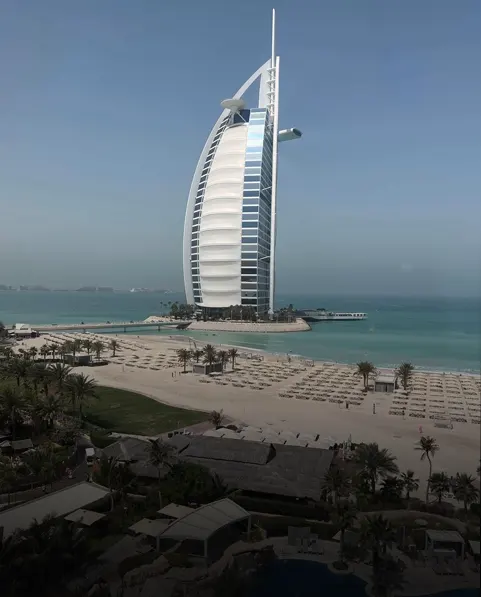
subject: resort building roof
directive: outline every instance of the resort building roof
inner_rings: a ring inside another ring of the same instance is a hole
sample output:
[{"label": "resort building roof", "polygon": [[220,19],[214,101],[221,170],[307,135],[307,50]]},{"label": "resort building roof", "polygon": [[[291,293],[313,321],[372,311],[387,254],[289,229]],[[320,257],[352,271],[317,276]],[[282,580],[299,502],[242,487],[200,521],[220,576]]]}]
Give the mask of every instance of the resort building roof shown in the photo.
[{"label": "resort building roof", "polygon": [[180,460],[197,463],[206,467],[213,473],[218,474],[229,486],[250,491],[296,497],[318,499],[324,483],[324,477],[331,465],[334,454],[329,450],[291,445],[275,445],[244,440],[197,436],[189,438],[181,438],[189,445],[178,449],[178,456]]},{"label": "resort building roof", "polygon": [[83,482],[47,495],[22,505],[12,508],[0,513],[0,527],[3,527],[4,538],[12,535],[16,529],[26,530],[34,520],[41,521],[48,515],[53,515],[56,517],[61,517],[69,513],[84,507],[105,497],[109,492],[102,486],[87,482]]},{"label": "resort building roof", "polygon": [[150,519],[144,518],[129,527],[129,530],[136,534],[140,534],[152,537],[156,537],[160,535],[169,526],[169,522],[164,520]]},{"label": "resort building roof", "polygon": [[[305,447],[307,438],[296,438],[296,434],[287,435],[280,441],[288,443],[271,443],[267,437],[262,442],[243,439],[237,434],[236,439],[201,436],[191,436],[175,435],[166,442],[175,447],[179,461],[190,462],[203,465],[213,473],[218,474],[229,487],[262,493],[266,493],[292,497],[318,499],[323,486],[325,473],[329,470],[334,455],[332,451],[318,447]],[[103,453],[108,457],[115,457],[132,463],[130,468],[135,475],[156,479],[159,475],[158,469],[149,463],[149,443],[131,438],[126,438],[107,447]],[[166,468],[161,472],[161,476],[169,472]]]},{"label": "resort building roof", "polygon": [[73,522],[77,522],[85,526],[91,526],[106,516],[105,514],[99,513],[94,511],[83,509],[79,509],[64,517],[67,520]]},{"label": "resort building roof", "polygon": [[112,458],[128,462],[142,461],[149,457],[150,445],[148,441],[129,437],[119,439],[119,440],[103,449],[104,455],[108,458]]},{"label": "resort building roof", "polygon": [[180,505],[173,503],[171,503],[159,510],[158,509],[158,514],[166,517],[178,519],[187,515],[194,511],[194,509],[186,506]]},{"label": "resort building roof", "polygon": [[229,499],[225,498],[202,506],[196,509],[169,525],[161,534],[163,538],[167,538],[179,540],[190,539],[195,539],[204,541],[208,539],[217,531],[231,523],[243,520],[248,519],[250,515],[245,509]]}]

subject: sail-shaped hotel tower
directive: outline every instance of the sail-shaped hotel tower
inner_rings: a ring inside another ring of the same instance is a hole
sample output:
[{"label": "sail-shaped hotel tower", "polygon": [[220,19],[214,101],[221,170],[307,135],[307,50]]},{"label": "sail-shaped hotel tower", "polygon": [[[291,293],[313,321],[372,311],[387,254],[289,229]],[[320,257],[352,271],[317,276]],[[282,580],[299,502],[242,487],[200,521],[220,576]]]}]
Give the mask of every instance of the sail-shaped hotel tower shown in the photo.
[{"label": "sail-shaped hotel tower", "polygon": [[[278,143],[301,137],[298,129],[278,130],[279,106],[279,58],[275,53],[275,11],[273,11],[272,32],[272,56],[239,89],[233,97],[221,102],[223,111],[211,131],[199,159],[190,188],[184,226],[183,253],[184,282],[187,303],[192,304],[213,314],[232,305],[252,306],[261,317],[274,311],[277,172]],[[242,98],[246,91],[257,82],[259,86],[258,106],[249,108]]]}]

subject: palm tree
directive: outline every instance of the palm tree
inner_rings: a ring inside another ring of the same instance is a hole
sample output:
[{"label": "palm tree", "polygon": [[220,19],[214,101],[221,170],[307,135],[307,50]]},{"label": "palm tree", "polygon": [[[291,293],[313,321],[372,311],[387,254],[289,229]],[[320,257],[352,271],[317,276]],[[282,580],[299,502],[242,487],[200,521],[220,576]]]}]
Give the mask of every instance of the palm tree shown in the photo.
[{"label": "palm tree", "polygon": [[224,370],[229,357],[229,353],[228,352],[224,350],[220,350],[219,352],[218,350],[217,356],[220,361],[222,365],[222,370]]},{"label": "palm tree", "polygon": [[56,395],[47,395],[41,399],[36,406],[37,414],[43,422],[44,420],[48,429],[52,428],[57,417],[63,412],[64,406],[62,398]]},{"label": "palm tree", "polygon": [[376,490],[376,485],[380,477],[384,478],[389,475],[398,473],[398,467],[395,462],[396,458],[390,453],[388,449],[380,449],[377,443],[372,443],[368,444],[361,444],[357,450],[357,461],[363,468],[370,480],[371,490],[373,496]]},{"label": "palm tree", "polygon": [[52,361],[55,361],[55,356],[58,351],[58,348],[56,344],[52,343],[49,347],[50,352],[52,355]]},{"label": "palm tree", "polygon": [[50,346],[46,344],[44,344],[40,349],[40,353],[44,360],[44,363],[46,363],[46,359],[49,354],[50,354],[51,350],[50,351]]},{"label": "palm tree", "polygon": [[235,366],[235,362],[238,355],[238,351],[236,348],[232,348],[230,349],[229,349],[228,353],[232,363],[232,370],[234,370]]},{"label": "palm tree", "polygon": [[31,474],[34,476],[31,486],[33,489],[33,483],[35,479],[40,477],[44,468],[45,454],[43,450],[35,450],[27,453],[22,456],[22,460]]},{"label": "palm tree", "polygon": [[52,379],[56,386],[58,392],[59,392],[61,395],[65,387],[66,382],[72,372],[72,368],[66,365],[60,363],[56,363],[52,365],[51,364],[50,368]]},{"label": "palm tree", "polygon": [[356,506],[359,510],[363,508],[370,500],[372,496],[371,491],[371,482],[369,477],[365,470],[362,470],[353,476],[352,481],[352,492],[356,500]]},{"label": "palm tree", "polygon": [[211,423],[214,425],[216,429],[221,428],[222,424],[224,418],[223,411],[224,410],[218,411],[213,410],[210,414],[209,418]]},{"label": "palm tree", "polygon": [[15,355],[14,351],[13,350],[10,346],[0,346],[0,354],[3,354],[7,363],[7,365],[10,361]]},{"label": "palm tree", "polygon": [[361,521],[361,544],[372,551],[373,561],[373,565],[375,568],[378,564],[380,556],[386,554],[387,548],[391,546],[396,540],[396,532],[388,520],[381,515],[375,515],[373,516],[368,516]]},{"label": "palm tree", "polygon": [[404,390],[408,390],[413,374],[414,368],[412,364],[407,362],[403,362],[396,370],[396,377],[401,379],[401,383],[404,389]]},{"label": "palm tree", "polygon": [[198,349],[195,349],[192,354],[194,359],[195,359],[195,362],[198,363],[203,354],[203,351]]},{"label": "palm tree", "polygon": [[364,383],[364,388],[368,390],[369,384],[369,379],[370,375],[374,375],[376,373],[376,369],[373,363],[366,361],[362,361],[357,364],[357,375],[362,376]]},{"label": "palm tree", "polygon": [[7,423],[10,428],[13,440],[15,441],[17,425],[22,422],[26,412],[26,405],[24,397],[15,386],[7,385],[0,388],[0,415]]},{"label": "palm tree", "polygon": [[186,372],[187,363],[190,361],[191,356],[191,352],[189,350],[185,349],[178,349],[177,352],[178,362],[183,365],[184,370],[183,371],[185,374]]},{"label": "palm tree", "polygon": [[36,357],[37,356],[39,351],[38,350],[36,347],[31,347],[27,352],[27,353],[32,360],[35,361]]},{"label": "palm tree", "polygon": [[44,363],[35,363],[30,367],[29,372],[29,377],[32,381],[35,393],[36,396],[38,392],[38,385],[41,384],[45,395],[49,394],[48,393],[49,387],[50,382],[53,381],[52,370]]},{"label": "palm tree", "polygon": [[131,472],[128,466],[122,462],[117,458],[107,458],[104,456],[98,461],[94,470],[94,478],[101,484],[105,486],[109,489],[110,501],[110,510],[114,510],[114,493],[119,492],[124,495],[127,490],[129,485],[135,480],[135,476]]},{"label": "palm tree", "polygon": [[[149,462],[158,469],[158,480],[160,485],[163,470],[167,467],[172,468],[172,461],[173,447],[170,445],[165,443],[158,439],[154,440],[150,439]],[[162,496],[159,487],[159,507],[162,508]]]},{"label": "palm tree", "polygon": [[403,483],[404,489],[406,493],[404,498],[409,501],[411,492],[417,491],[419,488],[419,479],[414,476],[415,475],[414,471],[408,469],[405,473],[401,473],[401,479]]},{"label": "palm tree", "polygon": [[421,451],[422,451],[421,458],[422,461],[427,459],[429,464],[429,472],[428,479],[426,487],[426,505],[429,500],[429,479],[432,475],[432,458],[439,449],[439,446],[434,438],[427,436],[426,437],[422,436],[419,442],[415,449]]},{"label": "palm tree", "polygon": [[90,354],[93,348],[93,340],[89,338],[82,341],[82,348],[86,351],[88,356],[90,357]]},{"label": "palm tree", "polygon": [[118,350],[119,346],[118,340],[112,339],[109,345],[109,346],[112,351],[112,357],[115,357],[116,355],[116,351]]},{"label": "palm tree", "polygon": [[209,344],[208,344],[204,347],[203,351],[204,357],[204,361],[210,365],[208,366],[212,366],[216,358],[217,354],[215,349],[213,345]]},{"label": "palm tree", "polygon": [[404,488],[404,484],[402,479],[395,476],[388,476],[383,479],[381,490],[381,494],[386,502],[397,502],[401,500]]},{"label": "palm tree", "polygon": [[326,493],[333,496],[334,502],[338,505],[341,497],[346,497],[349,493],[351,485],[350,479],[345,470],[339,467],[333,466],[326,473],[323,480],[323,488]]},{"label": "palm tree", "polygon": [[45,485],[49,484],[52,489],[53,484],[59,477],[59,461],[57,457],[53,451],[45,451],[43,463],[40,473],[42,480]]},{"label": "palm tree", "polygon": [[442,499],[446,493],[448,493],[451,487],[450,479],[443,471],[438,473],[433,473],[429,478],[428,482],[430,489],[430,493],[434,494],[437,498],[439,505],[442,501]]},{"label": "palm tree", "polygon": [[60,345],[57,350],[61,357],[63,363],[65,362],[65,358],[66,354],[70,353],[72,348],[71,345],[70,341],[67,341]]},{"label": "palm tree", "polygon": [[20,387],[21,381],[25,383],[30,367],[29,361],[25,358],[14,357],[8,364],[8,372],[16,379],[17,387]]},{"label": "palm tree", "polygon": [[92,347],[96,355],[97,360],[101,359],[100,358],[101,353],[105,350],[105,346],[103,342],[98,340],[93,343]]},{"label": "palm tree", "polygon": [[338,504],[335,514],[334,521],[340,532],[339,559],[344,562],[345,550],[345,532],[352,527],[357,517],[357,513],[350,504],[346,504]]},{"label": "palm tree", "polygon": [[453,492],[457,501],[462,502],[466,514],[467,514],[469,505],[475,502],[479,499],[479,490],[474,486],[475,479],[472,475],[464,473],[457,473],[453,485]]},{"label": "palm tree", "polygon": [[91,378],[82,373],[80,374],[71,374],[66,381],[66,387],[70,394],[73,408],[78,405],[79,411],[79,417],[81,421],[83,418],[83,405],[91,398],[97,398],[97,383]]}]

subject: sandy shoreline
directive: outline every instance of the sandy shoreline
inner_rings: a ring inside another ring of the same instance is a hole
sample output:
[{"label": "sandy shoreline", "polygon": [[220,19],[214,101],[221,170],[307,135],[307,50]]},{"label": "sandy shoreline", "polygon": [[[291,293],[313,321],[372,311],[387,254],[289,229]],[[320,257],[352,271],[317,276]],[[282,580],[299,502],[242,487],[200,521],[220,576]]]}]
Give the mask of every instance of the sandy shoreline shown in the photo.
[{"label": "sandy shoreline", "polygon": [[[97,337],[107,342],[115,338],[121,347],[114,359],[106,351],[110,364],[102,367],[88,367],[75,369],[95,378],[99,384],[140,392],[168,405],[208,411],[222,409],[229,418],[258,428],[288,431],[295,433],[318,434],[322,440],[343,442],[351,436],[353,441],[376,442],[382,447],[390,449],[397,457],[400,470],[412,469],[421,480],[420,495],[429,470],[414,447],[421,435],[431,435],[437,439],[441,449],[434,457],[434,471],[443,471],[453,475],[460,471],[474,474],[479,463],[480,437],[481,377],[470,375],[431,374],[416,371],[413,392],[407,397],[401,392],[389,394],[362,393],[362,380],[356,376],[354,366],[331,363],[318,363],[303,359],[287,360],[286,356],[241,349],[234,372],[229,366],[223,377],[217,380],[191,374],[183,375],[175,352],[180,348],[204,345],[185,336],[151,336],[79,334],[49,334],[26,342],[25,346],[40,346],[46,342],[62,341],[68,337]],[[439,427],[447,417],[443,413],[447,413],[454,428]],[[456,418],[467,422],[456,422]]]}]

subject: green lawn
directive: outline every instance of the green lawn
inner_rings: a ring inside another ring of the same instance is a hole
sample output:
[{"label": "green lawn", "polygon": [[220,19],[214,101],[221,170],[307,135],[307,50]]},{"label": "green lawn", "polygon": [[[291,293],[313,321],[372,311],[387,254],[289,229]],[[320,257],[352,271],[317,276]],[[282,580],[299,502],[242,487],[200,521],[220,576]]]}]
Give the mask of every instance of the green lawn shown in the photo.
[{"label": "green lawn", "polygon": [[208,413],[172,407],[160,403],[138,393],[107,387],[99,386],[97,390],[98,398],[91,400],[84,410],[85,418],[92,423],[100,426],[109,431],[128,433],[139,435],[154,435],[208,420]]}]

